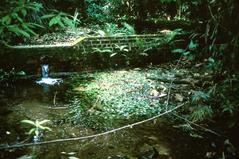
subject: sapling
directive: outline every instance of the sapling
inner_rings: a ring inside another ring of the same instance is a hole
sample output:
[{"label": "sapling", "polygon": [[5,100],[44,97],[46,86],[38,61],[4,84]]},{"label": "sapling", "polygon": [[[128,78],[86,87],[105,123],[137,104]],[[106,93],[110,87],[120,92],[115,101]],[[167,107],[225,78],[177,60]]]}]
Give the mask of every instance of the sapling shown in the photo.
[{"label": "sapling", "polygon": [[21,123],[24,123],[32,126],[32,128],[26,133],[29,135],[33,135],[33,141],[36,142],[40,140],[40,137],[43,131],[46,130],[50,131],[52,130],[48,127],[42,125],[45,124],[49,122],[50,122],[50,120],[46,120],[46,119],[41,121],[37,120],[36,121],[26,120],[22,120]]}]

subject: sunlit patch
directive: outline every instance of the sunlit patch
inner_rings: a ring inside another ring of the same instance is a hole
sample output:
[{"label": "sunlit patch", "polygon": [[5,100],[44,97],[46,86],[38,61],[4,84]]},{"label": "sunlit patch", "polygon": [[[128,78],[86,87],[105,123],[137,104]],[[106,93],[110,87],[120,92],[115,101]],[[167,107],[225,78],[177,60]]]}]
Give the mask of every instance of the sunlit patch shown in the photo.
[{"label": "sunlit patch", "polygon": [[63,82],[63,80],[59,78],[43,78],[37,81],[35,82],[40,85],[44,84],[49,85],[57,85]]}]

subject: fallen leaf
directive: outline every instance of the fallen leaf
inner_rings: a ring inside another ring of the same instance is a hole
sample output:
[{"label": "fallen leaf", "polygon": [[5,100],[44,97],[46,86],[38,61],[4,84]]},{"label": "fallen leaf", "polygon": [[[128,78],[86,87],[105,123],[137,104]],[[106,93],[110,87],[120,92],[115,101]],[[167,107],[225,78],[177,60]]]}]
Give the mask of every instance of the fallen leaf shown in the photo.
[{"label": "fallen leaf", "polygon": [[183,96],[179,94],[175,94],[175,96],[174,96],[176,101],[182,102],[184,98]]},{"label": "fallen leaf", "polygon": [[168,95],[162,92],[158,92],[158,91],[154,89],[152,90],[151,90],[149,94],[151,94],[149,95],[155,98],[160,98],[165,96]]},{"label": "fallen leaf", "polygon": [[161,94],[156,90],[154,89],[152,90],[151,90],[149,94],[151,95],[149,96],[157,97]]}]

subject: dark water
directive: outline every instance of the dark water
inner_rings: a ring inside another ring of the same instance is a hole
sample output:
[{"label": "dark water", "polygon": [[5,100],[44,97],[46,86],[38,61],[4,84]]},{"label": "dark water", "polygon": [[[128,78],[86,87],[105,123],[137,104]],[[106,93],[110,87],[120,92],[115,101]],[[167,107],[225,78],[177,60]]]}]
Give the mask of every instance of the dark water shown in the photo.
[{"label": "dark water", "polygon": [[[172,124],[168,124],[166,119],[161,118],[156,121],[144,124],[103,136],[86,140],[67,142],[24,148],[4,150],[0,150],[0,158],[17,158],[25,156],[25,158],[35,156],[35,158],[46,159],[57,158],[68,159],[143,159],[197,159],[206,158],[207,152],[213,151],[214,145],[212,145],[214,138],[206,139],[201,139],[193,138],[183,133],[172,127]],[[36,119],[41,120],[47,119],[52,121],[47,125],[53,130],[49,132],[44,132],[41,138],[41,141],[46,141],[63,138],[76,137],[100,133],[95,130],[78,125],[74,125],[66,121],[69,110],[68,105],[64,100],[64,93],[67,88],[61,86],[51,87],[43,87],[35,84],[34,81],[22,81],[2,90],[0,96],[0,145],[10,144],[14,144],[22,142],[32,142],[31,138],[27,140],[28,136],[24,133],[29,129],[20,122],[21,120],[26,119],[35,121]]]}]

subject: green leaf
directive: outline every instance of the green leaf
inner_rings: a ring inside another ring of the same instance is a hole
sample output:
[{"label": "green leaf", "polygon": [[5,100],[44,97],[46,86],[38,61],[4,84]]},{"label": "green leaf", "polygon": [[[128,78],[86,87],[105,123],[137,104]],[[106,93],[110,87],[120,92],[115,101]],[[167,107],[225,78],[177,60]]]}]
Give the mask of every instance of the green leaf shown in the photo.
[{"label": "green leaf", "polygon": [[46,19],[51,18],[57,15],[53,14],[48,14],[40,17],[42,18],[40,19]]},{"label": "green leaf", "polygon": [[183,49],[176,49],[172,50],[172,53],[184,53],[186,51]]},{"label": "green leaf", "polygon": [[50,122],[51,121],[46,119],[44,120],[39,122],[40,125]]},{"label": "green leaf", "polygon": [[15,25],[11,25],[13,26],[9,26],[8,29],[10,31],[16,34],[17,35],[23,35],[25,37],[29,38],[30,36],[30,34],[25,31],[21,29],[17,26]]},{"label": "green leaf", "polygon": [[28,26],[32,28],[39,27],[40,28],[44,28],[42,29],[46,28],[42,25],[41,25],[34,23],[27,23]]},{"label": "green leaf", "polygon": [[42,130],[47,130],[52,131],[49,127],[41,126],[43,125],[38,125],[38,129],[39,128]]},{"label": "green leaf", "polygon": [[198,45],[197,44],[192,41],[194,40],[191,40],[189,45],[188,46],[189,50],[193,50],[197,48]]},{"label": "green leaf", "polygon": [[58,24],[63,28],[66,26],[62,23],[61,19],[59,19],[58,23],[56,24]]},{"label": "green leaf", "polygon": [[22,9],[21,12],[24,17],[27,15],[27,10],[26,9]]},{"label": "green leaf", "polygon": [[30,33],[35,36],[38,35],[31,29],[30,29],[26,23],[23,23],[22,26],[24,29]]},{"label": "green leaf", "polygon": [[73,24],[74,21],[66,17],[62,18],[64,23],[68,26],[73,27],[74,27],[74,22]]},{"label": "green leaf", "polygon": [[198,105],[194,111],[192,113],[190,117],[193,121],[193,122],[202,121],[204,120],[208,117],[212,117],[213,113],[213,111],[211,107],[206,105]]},{"label": "green leaf", "polygon": [[60,18],[59,14],[58,16],[54,17],[50,20],[49,25],[50,27],[54,25],[59,23],[60,19]]},{"label": "green leaf", "polygon": [[192,97],[192,101],[195,102],[197,102],[201,100],[208,100],[210,96],[209,95],[209,94],[202,91],[195,91]]},{"label": "green leaf", "polygon": [[27,134],[29,134],[29,135],[34,133],[36,130],[36,128],[32,128],[32,130],[31,128]]},{"label": "green leaf", "polygon": [[34,122],[30,120],[22,120],[21,123],[26,123],[31,125],[36,126],[35,122]]},{"label": "green leaf", "polygon": [[16,75],[21,76],[25,76],[27,74],[23,71],[19,71],[21,72],[17,72]]},{"label": "green leaf", "polygon": [[135,34],[135,30],[134,27],[133,27],[127,23],[123,23],[124,26],[130,34]]},{"label": "green leaf", "polygon": [[183,52],[184,57],[185,56],[187,56],[192,52],[188,51],[185,51],[187,52]]},{"label": "green leaf", "polygon": [[26,8],[30,9],[36,12],[40,11],[40,8],[42,8],[42,4],[40,3],[33,2],[35,3],[31,3],[31,4],[26,6]]},{"label": "green leaf", "polygon": [[11,18],[8,14],[7,16],[5,16],[1,18],[2,24],[9,25],[11,22]]},{"label": "green leaf", "polygon": [[20,23],[24,23],[24,20],[17,14],[19,13],[13,13],[11,14],[13,18],[18,20]]},{"label": "green leaf", "polygon": [[214,64],[215,63],[215,59],[211,57],[209,57],[208,59],[208,63],[209,62]]},{"label": "green leaf", "polygon": [[3,27],[0,27],[0,36],[3,32]]},{"label": "green leaf", "polygon": [[44,127],[44,130],[52,131],[52,129],[48,127]]}]

